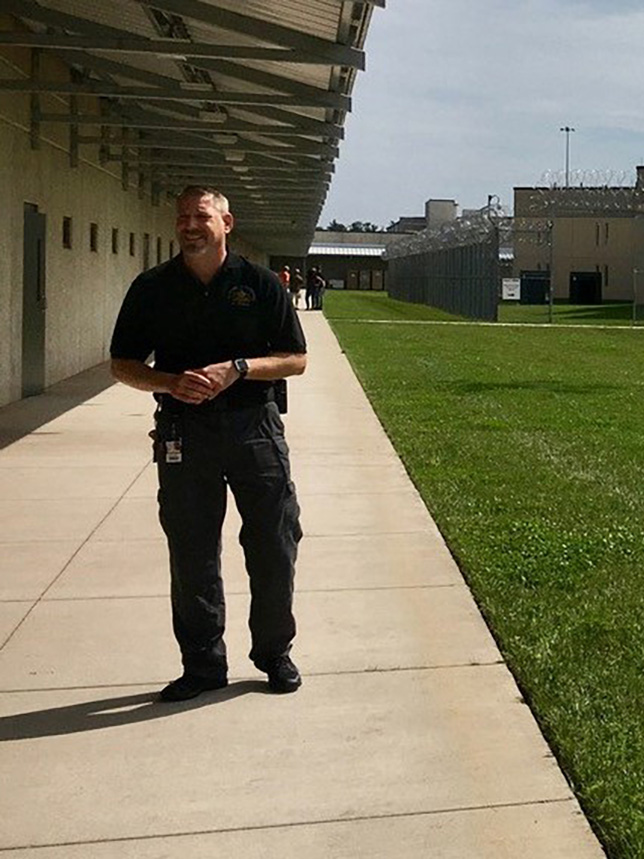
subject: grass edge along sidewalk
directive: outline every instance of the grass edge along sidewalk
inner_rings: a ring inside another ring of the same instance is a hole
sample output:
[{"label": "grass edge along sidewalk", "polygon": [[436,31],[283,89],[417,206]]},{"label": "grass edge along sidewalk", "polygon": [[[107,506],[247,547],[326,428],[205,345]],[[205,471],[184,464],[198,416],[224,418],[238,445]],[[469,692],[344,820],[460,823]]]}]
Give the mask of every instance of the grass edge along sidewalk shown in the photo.
[{"label": "grass edge along sidewalk", "polygon": [[325,312],[366,393],[461,568],[518,683],[609,856],[632,859],[644,856],[644,613],[644,350],[639,331],[528,327],[368,325],[341,316],[385,319],[389,311],[396,320],[431,316],[431,308],[403,304],[381,296],[353,294],[329,294]]}]

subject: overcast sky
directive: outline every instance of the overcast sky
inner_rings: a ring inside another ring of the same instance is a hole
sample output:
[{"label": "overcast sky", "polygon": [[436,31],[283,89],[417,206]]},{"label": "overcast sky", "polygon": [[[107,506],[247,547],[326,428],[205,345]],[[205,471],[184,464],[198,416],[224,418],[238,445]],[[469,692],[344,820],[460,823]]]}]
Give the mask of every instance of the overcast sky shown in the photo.
[{"label": "overcast sky", "polygon": [[564,171],[565,137],[559,127],[568,125],[577,129],[571,136],[571,170],[602,171],[602,175],[632,173],[644,160],[644,6],[640,0],[388,0],[386,10],[375,8],[366,44],[367,71],[359,73],[353,94],[353,112],[348,117],[335,175],[320,221],[325,227],[332,217],[344,222],[367,220],[383,226],[402,215],[422,214],[426,198],[453,198],[464,208],[478,208],[486,204],[488,194],[499,194],[504,205],[512,207],[512,186],[537,184],[547,171]]}]

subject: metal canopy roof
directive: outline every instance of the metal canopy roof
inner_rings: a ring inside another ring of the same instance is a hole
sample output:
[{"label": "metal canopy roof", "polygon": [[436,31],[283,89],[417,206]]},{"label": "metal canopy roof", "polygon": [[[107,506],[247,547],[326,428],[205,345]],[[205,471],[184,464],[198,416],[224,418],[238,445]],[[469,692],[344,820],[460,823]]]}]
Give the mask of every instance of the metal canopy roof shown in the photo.
[{"label": "metal canopy roof", "polygon": [[[45,123],[66,124],[70,130],[70,163],[77,163],[79,146],[98,146],[101,162],[119,164],[125,185],[133,179],[150,190],[154,199],[190,183],[215,184],[229,197],[242,236],[273,254],[305,255],[326,197],[357,70],[364,69],[364,43],[374,5],[385,8],[384,0],[104,0],[2,0],[2,11],[15,17],[15,27],[0,33],[0,48],[9,45],[31,49],[31,77],[0,80],[0,90],[31,94],[32,141]],[[53,53],[71,68],[68,81],[47,72],[42,53]],[[42,109],[46,94],[57,96],[60,110]],[[87,95],[96,97],[94,110],[87,107]]]}]

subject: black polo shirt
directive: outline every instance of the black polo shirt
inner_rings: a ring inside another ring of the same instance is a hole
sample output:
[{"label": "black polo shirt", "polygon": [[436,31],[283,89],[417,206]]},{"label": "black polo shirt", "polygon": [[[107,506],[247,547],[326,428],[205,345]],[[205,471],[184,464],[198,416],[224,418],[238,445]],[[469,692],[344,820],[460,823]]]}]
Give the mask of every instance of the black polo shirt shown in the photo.
[{"label": "black polo shirt", "polygon": [[[262,357],[275,352],[306,353],[306,344],[303,332],[288,293],[271,271],[229,251],[222,267],[209,284],[205,285],[187,269],[180,254],[169,261],[139,275],[129,288],[118,316],[110,348],[112,358],[146,361],[154,351],[155,368],[163,372],[177,373],[241,357],[245,358]],[[272,382],[240,380],[221,394],[232,405],[244,405],[266,400]]]}]

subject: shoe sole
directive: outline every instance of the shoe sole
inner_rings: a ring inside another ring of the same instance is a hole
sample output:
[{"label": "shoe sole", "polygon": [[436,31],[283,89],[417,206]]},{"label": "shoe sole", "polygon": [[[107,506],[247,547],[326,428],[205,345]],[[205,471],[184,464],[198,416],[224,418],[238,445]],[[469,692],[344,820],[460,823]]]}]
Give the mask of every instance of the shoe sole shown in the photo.
[{"label": "shoe sole", "polygon": [[164,690],[161,691],[158,696],[158,700],[167,703],[175,703],[188,700],[191,700],[207,692],[220,690],[226,688],[228,685],[228,681],[216,685],[208,686],[197,691],[192,694],[184,695],[175,695],[171,693],[164,694]]},{"label": "shoe sole", "polygon": [[302,684],[302,680],[300,678],[298,681],[294,681],[291,683],[285,684],[273,683],[269,680],[268,684],[271,691],[277,694],[285,694],[292,693],[296,691],[300,688]]}]

